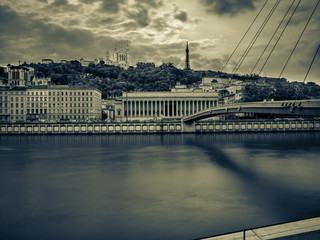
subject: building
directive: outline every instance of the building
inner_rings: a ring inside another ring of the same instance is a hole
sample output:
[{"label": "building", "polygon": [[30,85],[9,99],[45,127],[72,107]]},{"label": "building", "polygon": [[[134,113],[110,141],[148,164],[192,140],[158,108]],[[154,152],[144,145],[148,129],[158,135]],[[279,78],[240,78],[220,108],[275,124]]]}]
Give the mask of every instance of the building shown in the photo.
[{"label": "building", "polygon": [[110,65],[118,66],[125,69],[128,69],[130,65],[129,51],[129,47],[128,40],[125,49],[122,45],[122,47],[117,46],[117,43],[115,43],[115,46],[113,51],[107,51],[106,56],[106,60],[105,64]]},{"label": "building", "polygon": [[96,89],[87,89],[70,87],[66,85],[58,85],[54,86],[31,86],[27,88],[0,88],[0,120],[13,122],[30,120],[53,121],[69,120],[84,121],[92,120],[94,121],[101,120],[101,92]]},{"label": "building", "polygon": [[34,76],[34,68],[21,66],[16,66],[8,65],[6,69],[6,71],[8,74],[8,85],[12,87],[14,86],[21,87],[26,87],[32,80]]},{"label": "building", "polygon": [[26,103],[25,105],[26,99],[26,92],[25,88],[19,87],[13,88],[15,89],[10,89],[7,87],[1,87],[0,90],[0,121],[2,122],[15,121],[25,121],[26,119]]},{"label": "building", "polygon": [[68,120],[76,120],[80,121],[93,120],[101,120],[101,92],[96,89],[89,89],[77,88],[65,85],[56,85],[47,88],[39,87],[31,87],[26,90],[26,102],[27,120],[47,120],[51,121]]},{"label": "building", "polygon": [[101,93],[99,90],[91,88],[82,88],[65,85],[50,85],[51,81],[47,78],[35,78],[33,69],[20,66],[16,67],[12,66],[7,66],[8,76],[8,85],[6,86],[0,87],[0,121],[9,121],[13,122],[31,120],[51,121],[72,120],[82,121],[95,120],[101,120]]},{"label": "building", "polygon": [[55,62],[51,59],[42,59],[42,63],[44,64],[48,64],[53,63]]},{"label": "building", "polygon": [[118,102],[115,102],[115,119],[119,121],[127,121],[137,120],[141,121],[146,120],[172,119],[179,118],[204,110],[204,109],[217,106],[221,104],[218,94],[214,92],[178,92],[123,92],[122,97]]},{"label": "building", "polygon": [[93,61],[89,60],[85,60],[84,58],[80,58],[80,62],[82,66],[86,66],[86,67],[90,65],[88,64],[92,64],[97,65],[99,63],[97,59],[95,58]]}]

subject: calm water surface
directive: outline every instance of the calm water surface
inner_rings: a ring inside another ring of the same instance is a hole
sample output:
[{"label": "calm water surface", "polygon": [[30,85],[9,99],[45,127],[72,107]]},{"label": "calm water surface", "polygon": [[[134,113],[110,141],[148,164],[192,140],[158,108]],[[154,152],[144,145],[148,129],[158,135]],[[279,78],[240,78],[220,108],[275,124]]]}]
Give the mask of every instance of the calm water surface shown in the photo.
[{"label": "calm water surface", "polygon": [[316,216],[320,216],[320,133],[264,133],[258,134],[172,135],[50,136],[0,136],[0,239],[21,239],[25,240],[54,239],[191,239],[263,225]]}]

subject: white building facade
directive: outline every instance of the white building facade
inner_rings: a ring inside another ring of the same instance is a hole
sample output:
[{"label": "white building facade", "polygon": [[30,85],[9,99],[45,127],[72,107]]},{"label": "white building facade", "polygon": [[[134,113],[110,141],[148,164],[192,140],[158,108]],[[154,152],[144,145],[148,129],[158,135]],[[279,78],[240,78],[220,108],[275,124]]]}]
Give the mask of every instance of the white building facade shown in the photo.
[{"label": "white building facade", "polygon": [[123,92],[121,100],[115,104],[115,119],[121,121],[127,121],[138,120],[140,121],[147,120],[174,119],[183,117],[206,109],[220,105],[218,94],[213,92],[141,92]]}]

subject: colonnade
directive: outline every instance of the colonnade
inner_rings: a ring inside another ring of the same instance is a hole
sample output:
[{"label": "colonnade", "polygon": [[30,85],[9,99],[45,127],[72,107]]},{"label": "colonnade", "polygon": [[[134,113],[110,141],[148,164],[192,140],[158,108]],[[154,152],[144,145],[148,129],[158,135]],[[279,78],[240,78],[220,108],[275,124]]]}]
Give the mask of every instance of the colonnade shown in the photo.
[{"label": "colonnade", "polygon": [[158,117],[162,116],[167,117],[175,117],[179,118],[185,116],[207,109],[207,108],[216,107],[218,103],[218,100],[128,100],[123,102],[124,117],[140,118],[153,117]]}]

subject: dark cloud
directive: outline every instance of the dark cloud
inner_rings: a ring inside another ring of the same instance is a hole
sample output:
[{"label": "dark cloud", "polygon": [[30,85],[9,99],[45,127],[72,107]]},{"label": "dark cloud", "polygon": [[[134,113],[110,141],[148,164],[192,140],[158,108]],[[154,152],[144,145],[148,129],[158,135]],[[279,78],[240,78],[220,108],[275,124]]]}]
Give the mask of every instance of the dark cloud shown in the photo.
[{"label": "dark cloud", "polygon": [[254,10],[255,8],[254,2],[257,0],[199,0],[200,3],[206,8],[207,12],[222,15],[226,14],[233,15],[234,15],[240,12],[248,10]]},{"label": "dark cloud", "polygon": [[152,29],[156,30],[157,32],[161,32],[167,30],[168,26],[167,18],[163,17],[158,17],[154,19],[153,20],[151,25]]},{"label": "dark cloud", "polygon": [[185,43],[180,42],[182,43],[160,44],[137,44],[133,47],[131,52],[132,56],[131,58],[132,64],[136,62],[140,62],[143,61],[148,62],[152,61],[159,65],[162,63],[167,62],[172,62],[175,66],[179,67],[183,67],[183,63],[185,54]]},{"label": "dark cloud", "polygon": [[58,60],[70,57],[68,56],[78,58],[83,57],[87,58],[104,57],[104,53],[100,51],[112,46],[114,39],[110,37],[105,37],[95,36],[91,31],[82,29],[69,29],[53,24],[47,24],[41,19],[32,19],[17,13],[8,7],[0,5],[0,43],[1,41],[0,50],[1,54],[0,59],[1,64],[15,62],[20,59],[27,62],[34,61],[39,61],[43,58],[47,58],[49,57]]},{"label": "dark cloud", "polygon": [[216,70],[221,69],[224,63],[224,60],[221,58],[211,58],[205,57],[202,55],[196,53],[194,54],[190,54],[190,64],[192,69],[207,70]]},{"label": "dark cloud", "polygon": [[[100,9],[102,12],[113,13],[118,13],[121,5],[126,3],[128,1],[126,0],[102,0],[102,4]],[[93,1],[89,1],[90,4]],[[93,0],[95,1],[97,0]]]},{"label": "dark cloud", "polygon": [[[127,0],[79,0],[83,3],[87,4],[91,4],[95,2],[100,2],[101,4],[100,8],[100,12],[111,13],[118,13],[120,9],[121,5],[123,5],[127,3]],[[59,1],[61,0],[57,0]]]},{"label": "dark cloud", "polygon": [[149,12],[147,8],[143,7],[138,7],[140,8],[132,9],[127,11],[126,16],[130,19],[134,20],[139,26],[144,27],[148,26],[151,20],[149,16]]},{"label": "dark cloud", "polygon": [[57,12],[67,12],[78,11],[79,7],[78,5],[69,4],[67,0],[55,0],[55,1],[48,5],[44,8],[45,11],[52,12],[53,14]]},{"label": "dark cloud", "polygon": [[177,19],[183,22],[185,22],[189,19],[188,18],[187,12],[183,11],[180,11],[176,13],[174,17],[176,18],[174,19]]}]

